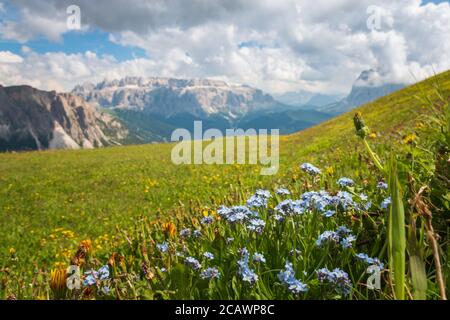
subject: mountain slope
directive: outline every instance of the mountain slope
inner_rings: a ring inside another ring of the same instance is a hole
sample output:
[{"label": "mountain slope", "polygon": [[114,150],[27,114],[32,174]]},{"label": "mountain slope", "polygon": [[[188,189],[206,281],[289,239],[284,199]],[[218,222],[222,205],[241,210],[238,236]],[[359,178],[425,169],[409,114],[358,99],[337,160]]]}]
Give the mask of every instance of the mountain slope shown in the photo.
[{"label": "mountain slope", "polygon": [[[361,112],[366,122],[373,131],[377,133],[378,144],[401,140],[401,133],[415,127],[421,116],[428,110],[418,98],[425,94],[430,96],[430,101],[439,101],[435,91],[437,86],[441,90],[443,95],[450,100],[450,71],[446,71],[416,84],[409,86],[350,111],[318,125],[295,134],[285,137],[286,144],[285,148],[294,150],[296,157],[313,161],[324,157],[329,158],[328,163],[332,164],[335,161],[342,161],[347,158],[346,153],[350,153],[361,142],[355,135],[353,123],[353,116],[355,112]],[[302,146],[302,148],[294,149],[294,146]]]},{"label": "mountain slope", "polygon": [[38,90],[28,86],[0,87],[0,151],[13,150],[20,150],[67,149],[91,148],[117,144],[129,133],[117,120],[110,116],[99,112],[87,104],[79,97],[69,94],[63,94]]},{"label": "mountain slope", "polygon": [[354,108],[375,100],[379,98],[401,89],[406,85],[402,84],[388,83],[383,83],[380,79],[382,76],[378,70],[371,69],[362,72],[353,85],[351,91],[348,96],[341,100],[334,103],[328,104],[318,108],[316,110],[332,114],[339,114],[350,110]]}]

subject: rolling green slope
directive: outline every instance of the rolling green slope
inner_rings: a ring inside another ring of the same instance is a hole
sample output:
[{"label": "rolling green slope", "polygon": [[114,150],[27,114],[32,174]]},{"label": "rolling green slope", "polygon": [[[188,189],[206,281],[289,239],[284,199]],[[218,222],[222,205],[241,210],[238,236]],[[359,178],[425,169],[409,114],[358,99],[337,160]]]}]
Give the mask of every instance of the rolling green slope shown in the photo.
[{"label": "rolling green slope", "polygon": [[[298,133],[280,138],[280,170],[276,176],[259,176],[259,165],[197,165],[176,166],[171,161],[172,145],[168,144],[115,147],[91,150],[69,151],[53,151],[0,154],[0,232],[2,239],[0,246],[0,262],[6,261],[10,248],[14,249],[21,261],[42,269],[64,259],[60,253],[65,249],[72,250],[81,239],[92,238],[99,251],[108,246],[105,236],[114,232],[116,225],[127,225],[140,215],[152,217],[170,217],[178,213],[198,212],[207,207],[214,208],[221,203],[240,202],[257,187],[272,188],[296,181],[299,173],[298,163],[309,161],[329,171],[334,180],[342,172],[351,172],[355,179],[377,180],[372,174],[361,168],[361,158],[356,150],[361,148],[361,142],[355,137],[352,119],[353,111]],[[358,108],[377,135],[373,140],[380,155],[391,145],[398,144],[408,129],[415,126],[420,115],[426,112],[426,108],[414,97],[422,92],[431,92],[432,85],[437,84],[450,95],[450,72],[445,72],[425,81]]]}]

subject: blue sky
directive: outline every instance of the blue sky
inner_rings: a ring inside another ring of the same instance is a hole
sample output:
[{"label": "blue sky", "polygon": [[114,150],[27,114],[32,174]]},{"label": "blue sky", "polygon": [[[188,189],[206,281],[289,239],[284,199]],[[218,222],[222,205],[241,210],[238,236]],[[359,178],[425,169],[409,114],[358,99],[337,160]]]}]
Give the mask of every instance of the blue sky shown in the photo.
[{"label": "blue sky", "polygon": [[[368,69],[380,70],[376,82],[406,83],[411,81],[411,73],[418,79],[428,76],[434,70],[441,71],[450,67],[450,8],[448,1],[426,0],[420,6],[417,0],[315,0],[315,6],[311,6],[309,0],[210,0],[170,0],[126,0],[91,1],[87,0],[0,0],[0,79],[7,84],[27,83],[46,89],[68,90],[78,83],[127,76],[159,76],[185,78],[214,78],[236,83],[245,83],[272,93],[302,90],[345,95],[361,72]],[[68,31],[65,23],[67,18],[66,6],[76,3],[81,9],[83,31]],[[368,15],[367,8],[375,4],[380,8],[381,28],[374,31],[367,28]],[[437,3],[447,3],[437,8]]]},{"label": "blue sky", "polygon": [[73,31],[62,35],[62,41],[58,42],[51,41],[43,37],[33,39],[24,43],[9,40],[7,41],[0,41],[1,48],[12,52],[19,55],[21,54],[23,45],[28,47],[34,52],[43,54],[49,52],[63,52],[68,54],[83,53],[90,50],[100,56],[105,54],[113,56],[118,62],[138,58],[143,58],[148,56],[144,49],[133,46],[122,46],[110,41],[108,33],[97,30],[93,30],[88,32],[77,32]]}]

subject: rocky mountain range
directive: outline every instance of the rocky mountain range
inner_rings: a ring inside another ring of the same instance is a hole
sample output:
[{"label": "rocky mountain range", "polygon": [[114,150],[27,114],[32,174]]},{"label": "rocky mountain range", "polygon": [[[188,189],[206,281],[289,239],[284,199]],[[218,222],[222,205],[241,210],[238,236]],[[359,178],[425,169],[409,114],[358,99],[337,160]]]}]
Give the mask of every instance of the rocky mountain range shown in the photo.
[{"label": "rocky mountain range", "polygon": [[[168,139],[172,130],[179,127],[193,130],[193,121],[198,120],[203,120],[203,129],[216,128],[222,130],[239,127],[244,129],[251,128],[279,128],[281,133],[291,133],[311,126],[329,118],[329,115],[316,111],[297,110],[291,106],[279,102],[270,95],[246,85],[229,84],[223,81],[204,79],[187,79],[128,77],[120,80],[104,81],[97,84],[87,83],[75,87],[72,93],[81,97],[94,106],[110,110],[125,123],[132,133],[141,140],[163,141]],[[284,117],[284,121],[279,120]]]},{"label": "rocky mountain range", "polygon": [[128,135],[128,130],[116,119],[110,115],[100,112],[88,104],[81,98],[72,94],[43,91],[27,86],[18,86],[6,87],[0,86],[0,151],[17,150],[67,149],[92,148],[120,144]]},{"label": "rocky mountain range", "polygon": [[106,108],[130,109],[168,118],[181,114],[189,114],[201,118],[206,118],[212,115],[220,114],[230,119],[234,119],[253,111],[282,108],[282,104],[274,100],[272,96],[265,94],[260,90],[244,85],[232,85],[222,81],[203,79],[192,79],[188,80],[167,78],[157,78],[127,77],[119,80],[104,81],[96,85],[88,83],[75,87],[72,93],[84,98],[88,102],[95,106]]}]

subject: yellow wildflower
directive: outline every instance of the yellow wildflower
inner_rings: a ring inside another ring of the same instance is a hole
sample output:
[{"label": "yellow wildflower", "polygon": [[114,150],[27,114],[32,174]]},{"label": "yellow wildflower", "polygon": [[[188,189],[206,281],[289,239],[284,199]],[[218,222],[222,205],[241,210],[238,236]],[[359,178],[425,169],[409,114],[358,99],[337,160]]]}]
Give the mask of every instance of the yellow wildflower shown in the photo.
[{"label": "yellow wildflower", "polygon": [[71,252],[70,250],[66,248],[66,250],[65,248],[62,252],[62,255],[63,257],[68,259],[69,258],[71,257]]},{"label": "yellow wildflower", "polygon": [[425,125],[421,122],[417,122],[415,126],[415,129],[420,129],[425,127]]},{"label": "yellow wildflower", "polygon": [[68,238],[73,238],[75,234],[74,233],[73,231],[69,230],[65,230],[60,233]]},{"label": "yellow wildflower", "polygon": [[84,249],[82,250],[86,253],[88,253],[90,252],[92,248],[92,244],[91,240],[87,239],[88,240],[82,240],[79,245],[79,248]]},{"label": "yellow wildflower", "polygon": [[60,298],[64,295],[66,287],[66,280],[67,276],[65,268],[59,268],[51,271],[50,287],[52,290],[56,298]]},{"label": "yellow wildflower", "polygon": [[61,262],[59,261],[54,263],[54,267],[57,269],[65,269],[67,265],[66,264],[65,262]]},{"label": "yellow wildflower", "polygon": [[174,237],[176,234],[176,225],[171,222],[167,222],[162,225],[162,227],[167,236],[172,237]]},{"label": "yellow wildflower", "polygon": [[404,137],[403,138],[403,142],[406,144],[412,144],[417,138],[417,137],[414,133],[410,133],[412,134],[409,134]]}]

